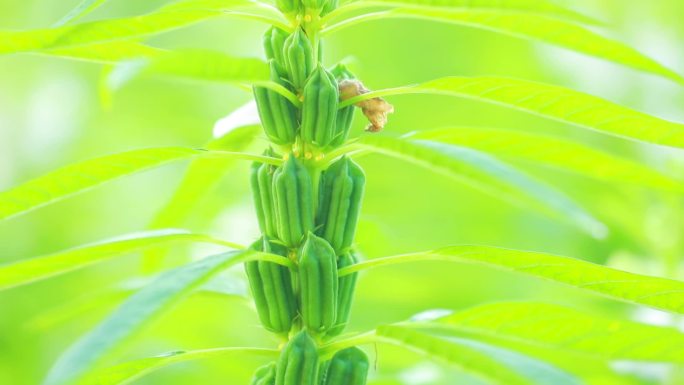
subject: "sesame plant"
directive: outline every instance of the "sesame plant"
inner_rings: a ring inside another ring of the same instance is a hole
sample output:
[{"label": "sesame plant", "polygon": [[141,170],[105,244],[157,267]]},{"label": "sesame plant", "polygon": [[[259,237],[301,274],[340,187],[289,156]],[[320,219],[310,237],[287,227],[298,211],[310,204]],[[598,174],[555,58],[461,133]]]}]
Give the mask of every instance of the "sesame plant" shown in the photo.
[{"label": "sesame plant", "polygon": [[[147,75],[230,83],[254,94],[253,124],[237,125],[201,147],[152,147],[122,152],[74,163],[0,193],[0,220],[4,221],[116,179],[185,159],[191,162],[177,193],[146,231],[0,265],[0,291],[13,289],[142,250],[143,275],[149,278],[105,318],[61,353],[44,377],[44,385],[142,383],[148,374],[181,362],[254,356],[263,361],[253,374],[251,385],[353,385],[412,382],[382,382],[373,360],[384,360],[372,347],[393,344],[469,374],[475,381],[500,385],[679,384],[684,380],[675,369],[655,380],[639,378],[616,368],[615,361],[660,363],[675,368],[684,363],[684,334],[674,328],[638,323],[626,316],[611,318],[548,302],[494,302],[464,309],[429,311],[397,323],[377,325],[369,330],[350,330],[349,320],[363,315],[352,312],[357,284],[365,270],[399,264],[443,261],[508,271],[537,280],[550,280],[609,300],[684,315],[684,283],[676,279],[620,270],[568,256],[482,245],[437,245],[431,250],[367,259],[355,242],[367,182],[375,177],[360,166],[359,158],[374,154],[414,163],[519,206],[553,218],[600,239],[612,230],[593,210],[519,167],[519,162],[539,164],[610,183],[628,182],[668,196],[679,196],[684,190],[683,180],[644,164],[560,137],[486,127],[419,127],[404,136],[393,133],[390,118],[403,112],[389,103],[404,94],[433,94],[501,106],[601,133],[629,139],[656,148],[684,148],[684,126],[564,87],[512,78],[452,76],[371,91],[372,79],[359,79],[351,62],[328,62],[326,38],[345,28],[386,19],[418,19],[470,27],[542,42],[608,61],[684,85],[684,77],[626,45],[596,32],[601,22],[547,0],[276,0],[275,4],[254,0],[179,0],[140,16],[80,22],[107,0],[86,0],[54,25],[42,29],[0,32],[0,54],[38,54],[97,63],[103,67],[103,97]],[[228,269],[242,264],[260,325],[272,335],[271,346],[211,346],[125,360],[116,358],[135,340],[142,340],[152,324],[195,290],[212,290],[207,284]],[[213,236],[174,228],[163,216],[201,199],[195,185],[209,182],[206,175],[221,175],[234,163],[250,168],[250,187],[261,236],[246,247],[229,240],[230,234]],[[263,58],[245,58],[205,49],[161,49],[144,41],[148,37],[217,17],[247,19],[264,24]],[[166,252],[180,242],[212,245],[225,251],[177,264],[165,261]],[[352,130],[355,120],[366,126],[362,134]],[[669,265],[678,266],[676,252]]]}]

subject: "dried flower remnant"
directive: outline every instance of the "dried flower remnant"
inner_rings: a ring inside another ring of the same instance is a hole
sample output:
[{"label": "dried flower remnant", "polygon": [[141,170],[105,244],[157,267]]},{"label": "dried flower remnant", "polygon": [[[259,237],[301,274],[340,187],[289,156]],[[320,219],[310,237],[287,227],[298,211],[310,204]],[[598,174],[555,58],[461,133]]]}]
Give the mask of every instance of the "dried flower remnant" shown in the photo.
[{"label": "dried flower remnant", "polygon": [[[394,107],[383,98],[378,97],[361,101],[354,105],[361,108],[364,115],[366,116],[370,123],[366,128],[366,131],[373,132],[378,132],[382,130],[386,124],[388,119],[387,115],[394,112]],[[365,94],[371,92],[360,81],[352,79],[347,79],[339,81],[340,99],[343,101],[353,97]]]}]

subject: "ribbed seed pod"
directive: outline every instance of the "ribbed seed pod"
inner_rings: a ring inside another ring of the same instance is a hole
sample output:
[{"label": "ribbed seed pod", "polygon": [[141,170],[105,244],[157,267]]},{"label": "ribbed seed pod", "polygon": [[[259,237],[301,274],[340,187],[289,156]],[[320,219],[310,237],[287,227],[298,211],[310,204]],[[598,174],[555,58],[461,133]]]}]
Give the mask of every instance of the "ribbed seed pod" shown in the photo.
[{"label": "ribbed seed pod", "polygon": [[320,65],[311,75],[307,81],[303,93],[302,117],[300,130],[301,136],[305,143],[312,143],[321,148],[326,147],[331,143],[335,136],[334,132],[339,102],[339,90],[337,81],[331,73]]},{"label": "ribbed seed pod", "polygon": [[[292,326],[292,322],[296,315],[297,309],[297,301],[292,287],[291,274],[287,267],[268,261],[250,261],[245,263],[245,268],[259,318],[263,326],[269,331],[280,334],[288,333]],[[269,241],[264,237],[251,246],[254,250],[267,252],[287,257],[287,248]]]},{"label": "ribbed seed pod", "polygon": [[[264,163],[254,162],[251,168],[250,180],[252,189],[254,203],[260,229],[262,233],[272,238],[276,238],[275,223],[274,200],[272,194],[273,175],[275,170],[275,166]],[[274,156],[273,150],[267,150],[263,155],[270,156]]]},{"label": "ribbed seed pod", "polygon": [[[336,336],[342,333],[346,327],[349,319],[358,273],[355,272],[338,278],[338,290],[336,316],[335,325],[327,331],[326,336]],[[353,265],[358,262],[356,256],[350,252],[345,252],[337,259],[337,268],[339,270],[345,267]]]},{"label": "ribbed seed pod", "polygon": [[300,311],[304,325],[311,333],[323,333],[335,325],[336,313],[338,289],[338,280],[336,256],[333,249],[326,240],[309,233],[299,252],[298,259],[298,267],[300,291]]},{"label": "ribbed seed pod", "polygon": [[293,14],[298,12],[300,4],[300,0],[276,0],[276,7],[281,11],[286,14]]},{"label": "ribbed seed pod", "polygon": [[[253,90],[261,123],[268,138],[276,144],[285,145],[294,143],[298,128],[297,109],[288,99],[274,91],[263,87],[254,86]],[[277,83],[286,86],[286,84],[280,80],[275,62],[271,59],[270,63],[272,80]]]},{"label": "ribbed seed pod", "polygon": [[272,27],[263,35],[263,44],[267,59],[274,61],[280,75],[284,75],[285,67],[285,60],[283,52],[286,40],[289,35],[286,31],[276,27]]},{"label": "ribbed seed pod", "polygon": [[275,385],[276,365],[275,361],[268,364],[258,368],[255,373],[249,385]]},{"label": "ribbed seed pod", "polygon": [[317,385],[318,366],[319,367],[317,346],[309,334],[305,331],[301,331],[290,340],[281,352],[280,357],[277,364],[275,385]]},{"label": "ribbed seed pod", "polygon": [[306,233],[314,229],[313,189],[311,177],[307,169],[297,158],[290,154],[289,158],[275,171],[273,185],[273,193],[275,205],[276,231],[279,239],[289,247],[297,247],[304,237]]},{"label": "ribbed seed pod", "polygon": [[[338,109],[335,123],[335,127],[333,137],[331,144],[332,147],[339,147],[347,140],[353,122],[354,114],[356,109],[354,105],[351,105]],[[330,71],[335,77],[339,84],[340,81],[345,80],[355,79],[355,77],[343,64],[339,64]]]},{"label": "ribbed seed pod", "polygon": [[318,235],[326,239],[338,253],[342,253],[352,245],[358,220],[365,183],[365,176],[363,170],[349,158],[344,156],[332,164],[321,176],[319,187],[319,204],[316,221]]},{"label": "ribbed seed pod", "polygon": [[284,51],[285,68],[288,74],[289,79],[292,84],[297,90],[301,90],[312,71],[314,66],[314,56],[312,44],[302,28],[298,28],[285,40]]},{"label": "ribbed seed pod", "polygon": [[369,363],[367,355],[362,351],[354,346],[337,352],[330,361],[323,379],[321,385],[364,385],[366,384],[369,367]]}]

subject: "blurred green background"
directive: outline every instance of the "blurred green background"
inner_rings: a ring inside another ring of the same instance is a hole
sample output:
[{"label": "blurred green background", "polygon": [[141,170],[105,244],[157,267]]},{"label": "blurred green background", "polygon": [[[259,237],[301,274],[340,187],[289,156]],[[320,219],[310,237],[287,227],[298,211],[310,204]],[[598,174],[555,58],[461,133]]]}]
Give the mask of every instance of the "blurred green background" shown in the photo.
[{"label": "blurred green background", "polygon": [[[589,208],[611,228],[606,239],[593,238],[558,220],[527,211],[405,162],[370,155],[359,160],[369,178],[357,244],[367,258],[458,244],[483,244],[549,252],[576,257],[647,274],[676,276],[684,247],[684,200],[678,196],[667,196],[632,187],[609,185],[534,165],[520,164],[526,171],[543,178]],[[74,161],[131,149],[170,145],[200,147],[211,138],[213,123],[250,99],[250,94],[227,85],[146,78],[133,82],[103,104],[98,92],[103,69],[98,65],[36,55],[0,56],[0,191]],[[558,49],[471,28],[406,20],[373,22],[339,32],[325,41],[326,64],[346,59],[361,80],[373,90],[451,75],[505,75],[564,85],[673,120],[684,121],[684,89],[667,81]],[[132,277],[142,277],[140,255],[133,255],[62,276],[0,293],[0,385],[37,385],[60,353],[119,303],[136,283]],[[364,330],[384,322],[399,321],[424,310],[434,308],[458,309],[489,301],[533,299],[579,307],[598,314],[626,315],[637,320],[660,323],[673,321],[655,311],[646,312],[551,283],[474,266],[434,263],[386,268],[365,273],[360,281],[350,330]],[[144,229],[177,187],[186,165],[176,164],[121,180],[0,224],[0,262],[4,263]],[[644,146],[494,106],[447,97],[416,95],[390,98],[396,109],[385,130],[397,133],[447,126],[489,126],[534,131],[571,138],[648,164],[673,175],[683,175],[684,161],[681,151]],[[274,346],[275,341],[260,326],[248,299],[196,294],[177,308],[121,355],[121,359],[142,357],[172,350],[235,346]],[[632,45],[683,74],[684,70],[684,3],[680,0],[570,0],[558,2],[605,20],[608,34]],[[247,182],[248,163],[241,163],[227,171],[222,183],[199,204],[185,228],[248,244],[258,233]],[[242,56],[262,56],[260,41],[265,25],[221,17],[148,40],[159,47],[207,47]],[[422,357],[392,348],[368,349],[375,366],[372,384],[476,384],[480,383]],[[135,384],[246,384],[259,360],[218,359],[172,366],[140,380]],[[78,0],[0,0],[0,29],[46,28],[75,5]],[[97,11],[89,19],[129,16],[152,10],[165,2],[116,0]],[[168,260],[169,267],[187,258],[207,255],[212,249],[180,246]],[[220,277],[237,293],[247,295],[242,271],[239,267]],[[356,132],[361,133],[365,122],[357,115]],[[659,384],[658,378],[645,376],[643,383]],[[261,140],[251,150],[259,153],[266,142]]]}]

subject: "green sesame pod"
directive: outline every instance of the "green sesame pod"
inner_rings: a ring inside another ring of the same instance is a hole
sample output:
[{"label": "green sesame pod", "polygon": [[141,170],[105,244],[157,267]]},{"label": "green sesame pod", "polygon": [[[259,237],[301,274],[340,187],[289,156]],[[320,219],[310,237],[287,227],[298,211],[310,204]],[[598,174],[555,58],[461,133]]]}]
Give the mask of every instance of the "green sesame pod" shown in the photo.
[{"label": "green sesame pod", "polygon": [[[335,325],[325,334],[328,336],[337,336],[343,332],[349,320],[358,273],[355,272],[338,278],[338,286],[337,307],[336,320]],[[337,263],[338,270],[348,266],[354,265],[357,261],[356,256],[350,252],[346,252],[339,256]]]},{"label": "green sesame pod", "polygon": [[[288,99],[274,91],[263,87],[254,86],[253,90],[261,123],[268,138],[276,144],[285,145],[294,143],[298,128],[297,109]],[[271,76],[273,81],[284,86],[287,85],[281,81],[278,75],[278,69],[274,61],[270,60],[271,72]]]},{"label": "green sesame pod", "polygon": [[[280,334],[285,334],[289,332],[292,326],[292,322],[296,315],[297,307],[296,297],[292,288],[290,271],[287,267],[268,261],[250,261],[245,263],[245,268],[259,318],[263,326],[269,331]],[[253,249],[287,257],[287,249],[263,237],[252,245]]]},{"label": "green sesame pod", "polygon": [[[352,105],[337,110],[337,115],[335,122],[334,136],[330,146],[334,147],[339,147],[347,140],[353,121],[354,115],[356,108]],[[335,77],[337,79],[338,83],[343,80],[355,79],[355,76],[341,63],[332,68],[331,72]]]},{"label": "green sesame pod", "polygon": [[249,385],[275,385],[276,366],[276,362],[272,362],[257,369]]},{"label": "green sesame pod", "polygon": [[300,7],[300,1],[298,0],[276,0],[275,3],[276,3],[276,7],[281,11],[286,14],[294,14],[298,12]]},{"label": "green sesame pod", "polygon": [[302,118],[300,130],[301,136],[305,143],[311,143],[322,148],[326,147],[331,143],[335,136],[334,132],[339,102],[339,91],[337,81],[332,74],[321,66],[319,66],[308,79],[303,92]]},{"label": "green sesame pod", "polygon": [[318,227],[317,234],[327,240],[338,253],[342,253],[352,245],[358,220],[365,183],[365,176],[362,169],[348,157],[345,156],[334,162],[322,175],[319,183],[319,204],[316,221]]},{"label": "green sesame pod", "polygon": [[311,177],[305,166],[294,156],[290,155],[283,165],[278,168],[274,174],[273,191],[275,206],[276,232],[280,240],[289,247],[296,247],[300,244],[306,233],[314,229],[313,189]]},{"label": "green sesame pod", "polygon": [[276,374],[275,385],[317,385],[317,380],[319,364],[318,359],[318,353],[316,344],[309,334],[305,331],[301,331],[290,340],[281,352],[276,369]]},{"label": "green sesame pod", "polygon": [[309,233],[299,252],[298,259],[298,271],[300,290],[300,311],[304,325],[311,333],[322,333],[334,326],[336,317],[338,282],[337,265],[335,252],[326,240]]},{"label": "green sesame pod", "polygon": [[[275,222],[274,201],[272,195],[272,190],[273,174],[275,170],[274,166],[264,163],[254,162],[251,168],[250,180],[252,189],[254,203],[260,229],[267,236],[272,238],[276,237]],[[270,157],[274,155],[272,150],[268,150],[263,154]]]},{"label": "green sesame pod", "polygon": [[352,347],[338,351],[333,357],[328,365],[321,385],[364,385],[366,384],[369,367],[369,363],[367,355],[362,351],[356,347]]},{"label": "green sesame pod", "polygon": [[302,28],[298,28],[285,40],[284,51],[285,68],[288,74],[291,83],[297,90],[301,90],[313,69],[314,61],[313,47],[311,42]]},{"label": "green sesame pod", "polygon": [[285,42],[289,34],[285,31],[276,27],[271,27],[265,34],[263,38],[263,44],[267,59],[275,62],[279,74],[284,74],[285,60],[283,51],[285,46]]}]

